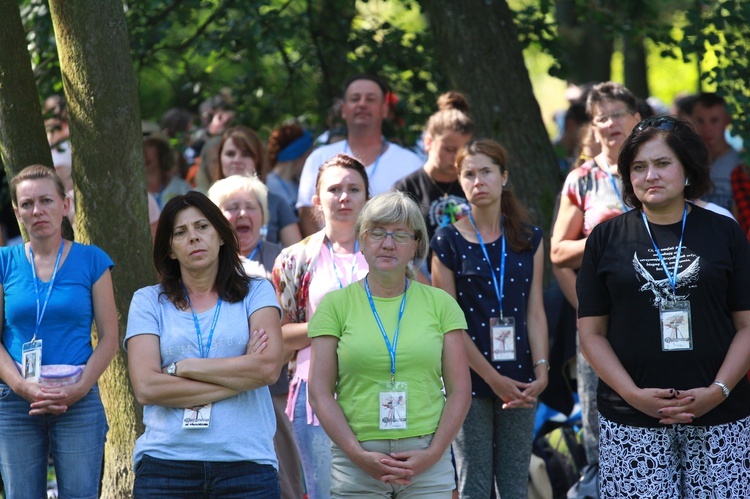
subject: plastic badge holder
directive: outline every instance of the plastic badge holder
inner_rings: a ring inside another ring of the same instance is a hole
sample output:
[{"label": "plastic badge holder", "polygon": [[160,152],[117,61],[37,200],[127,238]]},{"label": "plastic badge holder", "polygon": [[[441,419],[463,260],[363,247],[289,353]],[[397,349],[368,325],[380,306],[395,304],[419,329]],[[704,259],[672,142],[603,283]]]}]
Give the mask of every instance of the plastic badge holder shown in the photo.
[{"label": "plastic badge holder", "polygon": [[82,369],[80,366],[70,365],[42,365],[40,383],[43,386],[53,388],[70,385],[76,383],[80,378],[82,373]]}]

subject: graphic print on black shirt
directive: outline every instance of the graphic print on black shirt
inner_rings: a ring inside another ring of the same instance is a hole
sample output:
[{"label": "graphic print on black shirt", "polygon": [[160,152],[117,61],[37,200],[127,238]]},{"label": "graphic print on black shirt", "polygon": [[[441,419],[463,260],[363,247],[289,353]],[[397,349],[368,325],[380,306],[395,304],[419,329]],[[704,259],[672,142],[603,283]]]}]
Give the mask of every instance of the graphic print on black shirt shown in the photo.
[{"label": "graphic print on black shirt", "polygon": [[429,212],[429,223],[435,230],[452,224],[468,215],[470,208],[466,200],[460,197],[453,195],[445,195],[433,200],[430,205]]},{"label": "graphic print on black shirt", "polygon": [[[653,306],[657,308],[669,301],[676,301],[688,300],[690,289],[695,287],[699,277],[700,265],[700,258],[684,246],[681,253],[678,272],[675,285],[676,296],[674,296],[670,282],[665,273],[658,256],[652,248],[648,250],[649,255],[639,258],[638,251],[634,253],[632,263],[637,275],[638,282],[644,282],[639,291],[653,294]],[[660,250],[671,275],[674,271],[675,261],[677,254],[677,245]]]}]

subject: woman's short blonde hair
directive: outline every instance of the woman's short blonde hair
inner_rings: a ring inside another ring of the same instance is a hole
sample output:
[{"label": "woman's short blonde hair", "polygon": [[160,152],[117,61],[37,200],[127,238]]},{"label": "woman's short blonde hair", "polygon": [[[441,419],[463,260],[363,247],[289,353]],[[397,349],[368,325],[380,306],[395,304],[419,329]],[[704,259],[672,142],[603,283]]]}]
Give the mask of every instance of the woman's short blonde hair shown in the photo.
[{"label": "woman's short blonde hair", "polygon": [[216,181],[210,188],[208,192],[208,197],[221,209],[223,209],[223,205],[228,198],[239,192],[245,192],[254,194],[260,205],[262,210],[263,224],[267,224],[269,216],[268,211],[268,189],[265,184],[255,176],[231,175],[233,176]]},{"label": "woman's short blonde hair", "polygon": [[398,191],[391,191],[375,196],[366,203],[359,216],[355,225],[355,232],[357,239],[361,241],[366,231],[374,227],[395,224],[404,224],[414,232],[417,245],[414,259],[406,269],[407,277],[416,279],[416,269],[420,268],[429,250],[429,243],[425,221],[420,209],[416,202],[406,194]]}]

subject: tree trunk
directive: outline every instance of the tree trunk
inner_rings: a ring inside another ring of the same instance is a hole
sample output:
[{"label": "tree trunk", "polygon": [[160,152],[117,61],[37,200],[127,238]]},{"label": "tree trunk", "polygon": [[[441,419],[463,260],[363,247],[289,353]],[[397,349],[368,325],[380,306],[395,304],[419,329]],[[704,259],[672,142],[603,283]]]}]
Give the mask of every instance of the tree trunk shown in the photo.
[{"label": "tree trunk", "polygon": [[[73,177],[76,188],[76,235],[80,242],[97,245],[107,252],[116,264],[112,274],[122,341],[131,297],[136,290],[155,281],[149,256],[151,248],[146,197],[144,166],[137,87],[132,66],[122,1],[116,0],[49,0],[68,108],[73,156]],[[133,483],[132,460],[135,439],[142,432],[142,410],[135,402],[128,376],[126,354],[121,350],[101,379],[101,392],[110,426],[105,454],[105,464],[101,498],[130,497]]]},{"label": "tree trunk", "polygon": [[624,84],[633,94],[642,99],[646,99],[650,96],[647,78],[647,71],[646,56],[642,36],[629,36],[626,34],[623,38],[624,72]]},{"label": "tree trunk", "polygon": [[536,223],[549,228],[555,196],[560,188],[557,163],[525,65],[512,14],[505,0],[422,0],[421,4],[433,30],[437,56],[452,88],[464,93],[470,102],[477,129],[475,137],[498,139],[509,151],[510,185],[532,212]]},{"label": "tree trunk", "polygon": [[52,165],[51,151],[47,141],[40,105],[28,51],[18,3],[13,1],[0,1],[0,19],[4,19],[3,27],[0,31],[0,94],[0,152],[9,178],[27,166],[34,164]]},{"label": "tree trunk", "polygon": [[612,30],[603,28],[600,20],[595,17],[591,6],[583,7],[583,14],[579,9],[576,0],[555,0],[555,16],[558,23],[558,32],[560,39],[560,44],[564,49],[561,54],[560,61],[566,78],[569,82],[578,84],[607,81],[611,79],[611,60],[614,46]]}]

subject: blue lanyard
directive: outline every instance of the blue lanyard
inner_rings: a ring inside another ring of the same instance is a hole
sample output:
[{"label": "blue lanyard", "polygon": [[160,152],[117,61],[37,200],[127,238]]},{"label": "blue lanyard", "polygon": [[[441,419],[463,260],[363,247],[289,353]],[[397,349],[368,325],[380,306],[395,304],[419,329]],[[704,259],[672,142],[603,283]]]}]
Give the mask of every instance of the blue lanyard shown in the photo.
[{"label": "blue lanyard", "polygon": [[613,175],[610,171],[611,166],[609,164],[605,159],[604,161],[606,168],[605,173],[610,181],[617,197],[621,204],[624,212],[630,211],[630,208],[625,204],[619,189]]},{"label": "blue lanyard", "polygon": [[250,254],[247,259],[252,261],[255,256],[258,252],[262,242],[260,241],[259,241],[254,249]]},{"label": "blue lanyard", "polygon": [[[490,268],[491,274],[496,295],[498,299],[500,318],[503,319],[503,309],[502,305],[504,286],[505,263],[506,257],[506,241],[503,229],[501,236],[501,260],[499,286],[498,281],[487,251],[486,246],[480,233],[476,226],[472,213],[470,211],[469,215],[469,219],[474,229],[481,248],[485,258]],[[502,228],[502,221],[501,223],[501,230]]]},{"label": "blue lanyard", "polygon": [[405,289],[400,306],[397,325],[395,330],[393,344],[391,344],[375,306],[371,291],[369,287],[367,275],[364,281],[365,289],[373,314],[384,339],[389,353],[391,364],[391,382],[395,382],[396,351],[398,339],[400,324],[405,308],[406,294],[408,287],[408,279],[405,278]]},{"label": "blue lanyard", "polygon": [[[337,266],[335,261],[334,254],[330,240],[326,236],[326,241],[330,256],[332,262],[335,275],[339,284],[339,289],[343,288],[343,280],[339,273]],[[356,279],[356,273],[358,265],[356,254],[358,251],[358,241],[355,241],[355,245],[354,249],[352,266],[351,273],[351,279],[352,281]]]},{"label": "blue lanyard", "polygon": [[199,321],[196,313],[191,304],[188,292],[182,285],[185,292],[185,294],[192,313],[198,342],[200,351],[201,358],[207,358],[210,352],[213,336],[218,319],[219,314],[222,303],[222,299],[219,297],[215,310],[205,350],[205,356],[204,353],[204,349]]},{"label": "blue lanyard", "polygon": [[43,306],[41,306],[40,301],[39,285],[36,272],[34,258],[33,250],[29,244],[29,250],[33,277],[34,281],[36,298],[36,322],[34,336],[32,342],[38,335],[41,323],[47,307],[61,259],[64,247],[64,239],[61,243],[56,259],[55,264]]},{"label": "blue lanyard", "polygon": [[[384,153],[388,143],[384,138],[382,140],[383,144],[380,152],[377,157],[373,168],[371,172],[368,176],[371,179],[373,179],[375,175],[377,169],[381,158]],[[344,153],[349,153],[348,139],[346,139],[344,146]]]},{"label": "blue lanyard", "polygon": [[652,242],[654,249],[665,272],[673,292],[673,296],[676,296],[676,281],[678,273],[684,234],[684,228],[685,230],[687,212],[688,210],[686,202],[683,211],[681,234],[676,256],[674,267],[674,273],[671,275],[662,254],[655,241],[650,230],[648,222],[645,213],[641,211],[642,218]]},{"label": "blue lanyard", "polygon": [[152,193],[156,201],[158,206],[161,210],[162,206],[162,196],[164,191],[163,187],[158,193]]}]

